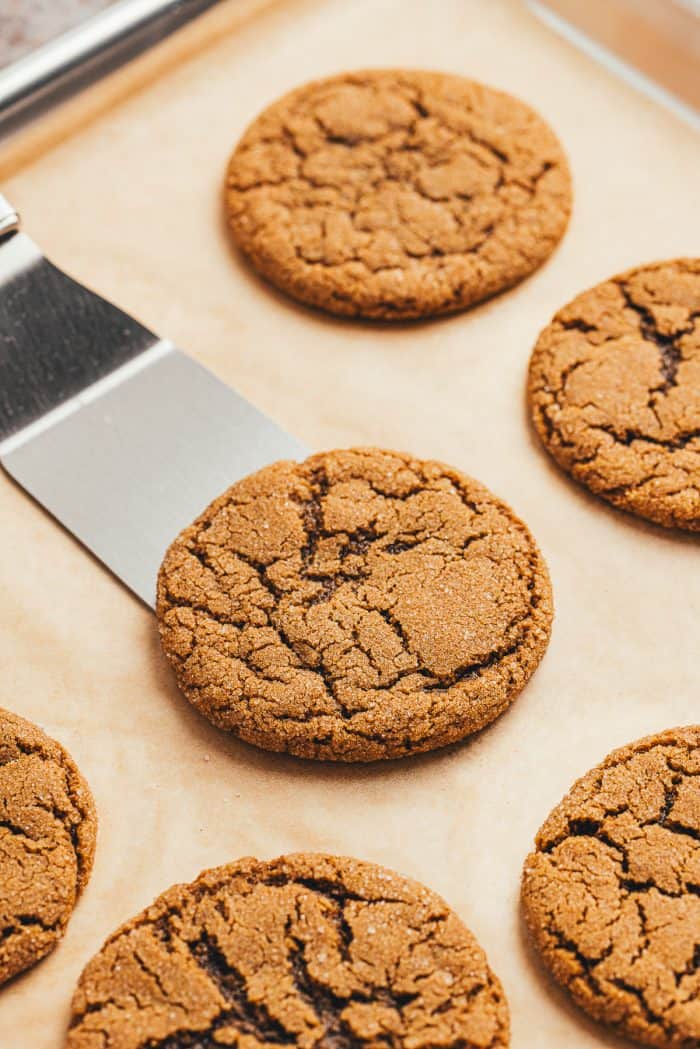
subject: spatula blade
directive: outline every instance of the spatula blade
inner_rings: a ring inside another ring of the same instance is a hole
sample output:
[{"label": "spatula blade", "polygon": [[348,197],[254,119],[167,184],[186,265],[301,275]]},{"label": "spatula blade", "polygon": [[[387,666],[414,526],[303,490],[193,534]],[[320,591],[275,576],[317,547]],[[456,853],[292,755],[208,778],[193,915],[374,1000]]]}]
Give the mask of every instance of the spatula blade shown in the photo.
[{"label": "spatula blade", "polygon": [[169,542],[215,497],[241,477],[275,460],[305,457],[307,450],[248,402],[189,357],[71,279],[46,260],[23,234],[12,232],[0,242],[0,460],[5,470],[145,602],[153,605],[158,567]]}]

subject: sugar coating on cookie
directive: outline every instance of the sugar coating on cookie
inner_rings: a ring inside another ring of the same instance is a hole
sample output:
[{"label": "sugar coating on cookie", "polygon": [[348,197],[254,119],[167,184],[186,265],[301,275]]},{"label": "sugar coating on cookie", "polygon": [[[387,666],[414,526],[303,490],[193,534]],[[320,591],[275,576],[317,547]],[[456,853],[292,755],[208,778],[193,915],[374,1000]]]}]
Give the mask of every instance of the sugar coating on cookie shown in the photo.
[{"label": "sugar coating on cookie", "polygon": [[112,936],[82,974],[73,1001],[67,1049],[117,1046],[121,1049],[183,1049],[208,1046],[239,1046],[243,1049],[267,1049],[278,1044],[306,1049],[323,1046],[345,1049],[390,1045],[398,1049],[465,1049],[504,1049],[509,1043],[509,1015],[504,993],[476,940],[441,898],[421,885],[384,868],[350,859],[300,853],[268,862],[246,859],[204,873],[192,884],[175,886]]},{"label": "sugar coating on cookie", "polygon": [[478,482],[445,465],[375,449],[352,449],[316,454],[302,463],[278,462],[232,486],[174,541],[166,555],[159,574],[157,608],[162,644],[186,696],[213,723],[260,747],[325,760],[368,761],[426,751],[466,737],[496,718],[521,691],[544,653],[551,629],[552,599],[547,568],[529,531],[513,512]]},{"label": "sugar coating on cookie", "polygon": [[615,751],[579,781],[538,831],[535,850],[526,860],[522,888],[524,912],[532,937],[550,971],[588,1013],[628,1036],[660,1049],[686,1049],[700,1044],[700,727],[692,726],[652,736]]},{"label": "sugar coating on cookie", "polygon": [[459,76],[408,70],[372,70],[345,74],[304,85],[270,106],[248,128],[230,160],[224,198],[233,238],[265,277],[298,300],[339,314],[388,319],[415,318],[464,309],[520,281],[547,260],[566,229],[571,207],[571,181],[566,160],[555,134],[531,108],[517,98]]},{"label": "sugar coating on cookie", "polygon": [[97,821],[90,789],[66,751],[34,725],[7,711],[0,709],[0,984],[28,968],[52,950],[64,933],[78,896],[89,879],[94,854]]},{"label": "sugar coating on cookie", "polygon": [[585,292],[559,311],[538,339],[529,367],[529,394],[534,422],[542,441],[557,461],[576,479],[619,508],[665,526],[700,531],[700,259],[683,259],[652,264],[628,271]]}]

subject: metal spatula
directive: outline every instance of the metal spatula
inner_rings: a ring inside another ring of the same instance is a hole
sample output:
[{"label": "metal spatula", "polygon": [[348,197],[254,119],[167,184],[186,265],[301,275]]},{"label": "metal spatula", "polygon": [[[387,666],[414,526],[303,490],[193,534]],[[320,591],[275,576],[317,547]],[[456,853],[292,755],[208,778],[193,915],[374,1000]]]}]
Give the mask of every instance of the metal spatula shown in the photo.
[{"label": "metal spatula", "polygon": [[232,482],[274,460],[305,457],[307,449],[199,364],[55,267],[19,228],[19,218],[7,201],[0,195],[0,460],[5,470],[145,602],[154,604],[157,570],[169,541]]}]

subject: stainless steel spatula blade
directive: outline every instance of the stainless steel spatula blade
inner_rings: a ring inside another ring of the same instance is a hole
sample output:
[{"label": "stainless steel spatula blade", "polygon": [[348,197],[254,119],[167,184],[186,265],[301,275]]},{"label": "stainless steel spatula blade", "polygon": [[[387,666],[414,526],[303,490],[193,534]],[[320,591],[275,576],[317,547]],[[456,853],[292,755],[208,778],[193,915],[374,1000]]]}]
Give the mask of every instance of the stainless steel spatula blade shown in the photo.
[{"label": "stainless steel spatula blade", "polygon": [[0,460],[5,470],[145,602],[154,604],[157,569],[169,543],[212,499],[241,477],[275,460],[305,457],[304,447],[198,363],[53,266],[19,227],[19,219],[6,200],[0,196]]}]

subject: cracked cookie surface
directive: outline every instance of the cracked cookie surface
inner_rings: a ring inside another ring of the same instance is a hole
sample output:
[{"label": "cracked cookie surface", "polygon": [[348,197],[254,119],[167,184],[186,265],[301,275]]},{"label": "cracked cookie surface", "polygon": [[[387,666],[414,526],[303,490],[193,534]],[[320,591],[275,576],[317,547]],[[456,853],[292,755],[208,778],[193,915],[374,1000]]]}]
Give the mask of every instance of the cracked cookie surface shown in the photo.
[{"label": "cracked cookie surface", "polygon": [[266,862],[248,858],[204,873],[192,884],[174,886],[143,912],[116,932],[82,973],[74,999],[67,1049],[210,1049],[222,1046],[261,1049],[282,1045],[310,1049],[435,1049],[504,1049],[509,1043],[509,1017],[504,993],[476,940],[440,897],[419,884],[386,869],[351,859],[300,853]]},{"label": "cracked cookie surface", "polygon": [[93,863],[97,820],[89,788],[65,750],[34,725],[7,711],[0,709],[0,984],[31,966],[52,950],[64,933],[78,896],[87,882]]},{"label": "cracked cookie surface", "polygon": [[415,318],[464,309],[518,282],[547,260],[566,229],[571,207],[571,183],[566,159],[553,132],[532,109],[518,99],[462,77],[410,70],[372,70],[342,75],[304,85],[270,106],[248,128],[229,162],[225,199],[228,221],[235,241],[268,280],[301,301],[342,315],[389,319]]},{"label": "cracked cookie surface", "polygon": [[648,737],[614,752],[576,784],[539,830],[535,850],[525,863],[522,891],[524,913],[533,938],[549,970],[587,1012],[626,1035],[660,1049],[690,1049],[700,1045],[700,726],[691,726]]},{"label": "cracked cookie surface", "polygon": [[302,463],[278,462],[235,484],[178,537],[166,554],[159,576],[157,610],[163,646],[186,696],[213,723],[260,747],[318,759],[360,761],[397,757],[446,745],[477,731],[501,713],[521,691],[544,653],[551,629],[552,599],[547,569],[531,534],[511,510],[480,484],[448,466],[375,449],[354,449],[317,454]]},{"label": "cracked cookie surface", "polygon": [[662,525],[693,531],[700,531],[700,259],[681,259],[635,268],[584,292],[560,311],[539,338],[530,362],[529,393],[534,422],[542,441],[558,463],[576,479],[615,506]]}]

